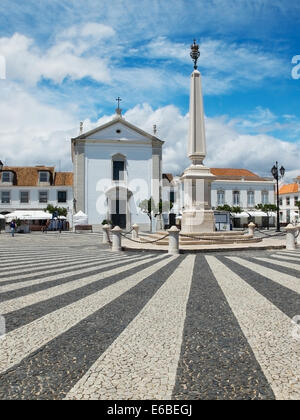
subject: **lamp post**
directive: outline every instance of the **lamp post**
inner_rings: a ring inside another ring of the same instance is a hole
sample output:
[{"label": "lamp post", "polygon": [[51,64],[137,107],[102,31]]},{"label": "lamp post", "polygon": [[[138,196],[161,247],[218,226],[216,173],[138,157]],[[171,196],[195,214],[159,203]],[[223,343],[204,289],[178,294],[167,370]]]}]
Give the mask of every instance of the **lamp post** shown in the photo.
[{"label": "lamp post", "polygon": [[280,203],[279,194],[279,172],[282,178],[283,177],[285,173],[285,169],[282,165],[280,169],[279,168],[278,163],[276,160],[276,164],[272,167],[271,172],[273,176],[276,181],[277,189],[277,227],[276,231],[279,232],[280,232],[280,220],[279,207]]}]

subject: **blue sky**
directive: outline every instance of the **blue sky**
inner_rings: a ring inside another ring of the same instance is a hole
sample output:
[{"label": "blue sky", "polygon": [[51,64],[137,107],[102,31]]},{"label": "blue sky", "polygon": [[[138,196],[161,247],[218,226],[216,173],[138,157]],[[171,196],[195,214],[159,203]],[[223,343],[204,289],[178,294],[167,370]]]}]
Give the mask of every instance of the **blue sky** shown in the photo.
[{"label": "blue sky", "polygon": [[164,170],[180,174],[188,162],[184,159],[187,131],[189,94],[189,78],[193,68],[188,49],[194,37],[200,45],[199,69],[202,75],[208,149],[207,164],[217,167],[245,167],[266,176],[277,158],[287,169],[287,181],[300,173],[300,109],[299,105],[300,79],[292,79],[292,58],[300,54],[299,29],[300,5],[299,1],[259,0],[187,0],[183,1],[151,0],[84,0],[29,0],[25,2],[0,0],[0,55],[6,59],[6,79],[0,80],[0,135],[1,159],[10,164],[59,164],[64,169],[71,169],[69,138],[77,134],[80,121],[84,121],[84,128],[88,129],[108,120],[114,112],[116,96],[121,96],[123,112],[129,121],[149,131],[157,124],[159,137],[166,141],[164,155]]}]

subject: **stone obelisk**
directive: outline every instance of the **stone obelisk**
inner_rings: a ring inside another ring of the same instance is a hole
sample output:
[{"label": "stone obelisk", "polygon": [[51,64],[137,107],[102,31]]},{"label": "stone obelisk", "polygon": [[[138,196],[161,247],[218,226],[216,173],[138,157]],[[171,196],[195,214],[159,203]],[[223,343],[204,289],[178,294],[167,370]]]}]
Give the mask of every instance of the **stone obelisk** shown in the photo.
[{"label": "stone obelisk", "polygon": [[184,188],[184,208],[182,218],[182,233],[194,234],[215,231],[215,224],[214,213],[211,208],[211,183],[216,178],[211,173],[209,168],[203,165],[203,161],[206,156],[206,143],[204,117],[203,101],[201,79],[201,75],[197,68],[197,61],[200,55],[199,47],[195,41],[191,47],[191,57],[194,62],[194,70],[191,76],[190,105],[189,112],[188,156],[192,163],[184,172],[181,178]]}]

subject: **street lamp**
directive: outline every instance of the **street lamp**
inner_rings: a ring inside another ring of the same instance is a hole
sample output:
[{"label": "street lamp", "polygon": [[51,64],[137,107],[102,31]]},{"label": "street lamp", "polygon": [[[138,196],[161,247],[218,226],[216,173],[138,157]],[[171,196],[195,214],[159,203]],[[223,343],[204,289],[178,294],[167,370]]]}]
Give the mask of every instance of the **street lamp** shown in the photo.
[{"label": "street lamp", "polygon": [[276,160],[276,165],[273,166],[271,170],[271,172],[273,176],[276,181],[277,189],[277,227],[276,231],[279,232],[280,232],[280,220],[279,207],[280,203],[279,194],[279,172],[282,178],[283,177],[285,173],[285,169],[282,165],[280,169],[279,170],[278,163]]}]

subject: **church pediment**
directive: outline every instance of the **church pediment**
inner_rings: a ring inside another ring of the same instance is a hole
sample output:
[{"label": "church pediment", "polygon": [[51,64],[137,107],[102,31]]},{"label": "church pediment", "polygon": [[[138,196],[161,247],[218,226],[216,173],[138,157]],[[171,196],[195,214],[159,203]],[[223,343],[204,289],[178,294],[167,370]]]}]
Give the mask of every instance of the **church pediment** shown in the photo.
[{"label": "church pediment", "polygon": [[153,144],[163,144],[164,142],[148,133],[129,123],[121,117],[118,117],[113,120],[109,122],[86,133],[84,133],[77,137],[75,140],[79,139],[89,141],[100,141],[98,142],[116,141],[133,142]]}]

